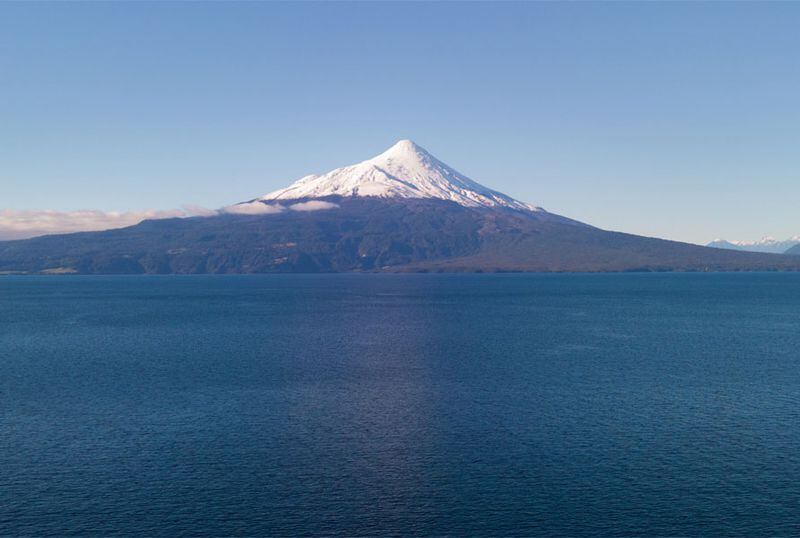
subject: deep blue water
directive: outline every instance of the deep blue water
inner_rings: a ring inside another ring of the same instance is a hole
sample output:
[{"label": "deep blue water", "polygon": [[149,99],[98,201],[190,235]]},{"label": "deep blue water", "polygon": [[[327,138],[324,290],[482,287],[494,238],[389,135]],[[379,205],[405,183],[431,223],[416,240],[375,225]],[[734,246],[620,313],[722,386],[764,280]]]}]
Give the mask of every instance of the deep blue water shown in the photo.
[{"label": "deep blue water", "polygon": [[0,535],[300,535],[304,534],[654,536],[798,535],[800,520],[800,274],[633,274],[625,275],[387,275],[196,277],[0,277]]}]

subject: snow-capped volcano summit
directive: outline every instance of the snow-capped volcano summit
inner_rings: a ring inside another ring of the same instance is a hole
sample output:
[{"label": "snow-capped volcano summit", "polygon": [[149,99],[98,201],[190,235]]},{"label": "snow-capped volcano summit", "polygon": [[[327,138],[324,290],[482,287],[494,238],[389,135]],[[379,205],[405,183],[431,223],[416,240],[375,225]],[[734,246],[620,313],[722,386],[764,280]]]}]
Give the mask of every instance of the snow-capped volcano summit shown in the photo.
[{"label": "snow-capped volcano summit", "polygon": [[354,165],[338,168],[323,175],[311,175],[303,177],[285,188],[270,193],[260,198],[261,201],[319,198],[330,196],[366,196],[386,198],[432,198],[452,201],[467,207],[506,207],[521,210],[545,212],[539,208],[483,186],[453,169],[410,140],[400,140],[389,149],[377,156]]}]

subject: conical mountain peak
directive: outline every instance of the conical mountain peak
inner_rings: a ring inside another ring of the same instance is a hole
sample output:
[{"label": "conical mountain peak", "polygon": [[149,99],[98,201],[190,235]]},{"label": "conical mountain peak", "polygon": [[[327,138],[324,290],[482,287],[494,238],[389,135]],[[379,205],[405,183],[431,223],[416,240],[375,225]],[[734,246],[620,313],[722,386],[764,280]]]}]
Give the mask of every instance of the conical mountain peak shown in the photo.
[{"label": "conical mountain peak", "polygon": [[391,155],[403,155],[412,154],[427,153],[424,149],[419,146],[413,141],[409,139],[403,139],[398,141],[392,146],[384,152],[384,154]]},{"label": "conical mountain peak", "polygon": [[353,165],[336,169],[323,175],[305,176],[288,187],[265,195],[261,200],[310,199],[331,196],[367,196],[387,198],[430,198],[447,200],[469,207],[506,207],[521,210],[543,211],[535,206],[517,200],[479,184],[440,161],[426,150],[408,138],[399,141],[382,153],[372,158]]},{"label": "conical mountain peak", "polygon": [[364,162],[372,163],[378,166],[386,164],[387,162],[402,163],[409,165],[426,166],[434,157],[423,148],[407,138],[398,141],[384,152]]}]

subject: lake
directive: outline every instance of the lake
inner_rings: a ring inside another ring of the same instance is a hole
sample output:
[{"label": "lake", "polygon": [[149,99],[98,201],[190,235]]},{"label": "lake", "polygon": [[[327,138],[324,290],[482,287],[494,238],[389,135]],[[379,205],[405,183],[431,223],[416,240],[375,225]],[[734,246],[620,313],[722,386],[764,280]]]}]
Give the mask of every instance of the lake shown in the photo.
[{"label": "lake", "polygon": [[0,277],[0,535],[328,535],[711,536],[798,535],[800,523],[800,274],[671,274],[517,275],[348,275],[28,277]]}]

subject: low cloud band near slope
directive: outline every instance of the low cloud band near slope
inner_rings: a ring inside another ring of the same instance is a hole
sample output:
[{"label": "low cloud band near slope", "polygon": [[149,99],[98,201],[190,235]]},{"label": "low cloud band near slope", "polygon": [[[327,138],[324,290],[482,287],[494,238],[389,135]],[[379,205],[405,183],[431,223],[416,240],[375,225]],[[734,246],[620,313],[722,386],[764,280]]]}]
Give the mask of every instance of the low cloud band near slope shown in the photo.
[{"label": "low cloud band near slope", "polygon": [[24,239],[43,235],[69,233],[87,231],[97,231],[131,226],[149,219],[181,218],[197,216],[212,216],[224,213],[263,215],[277,213],[287,210],[296,211],[315,211],[339,207],[331,202],[313,201],[285,206],[277,204],[267,204],[260,202],[254,202],[227,207],[219,210],[211,210],[196,206],[185,206],[179,209],[114,212],[95,210],[62,211],[48,210],[24,210],[0,209],[0,240]]}]

